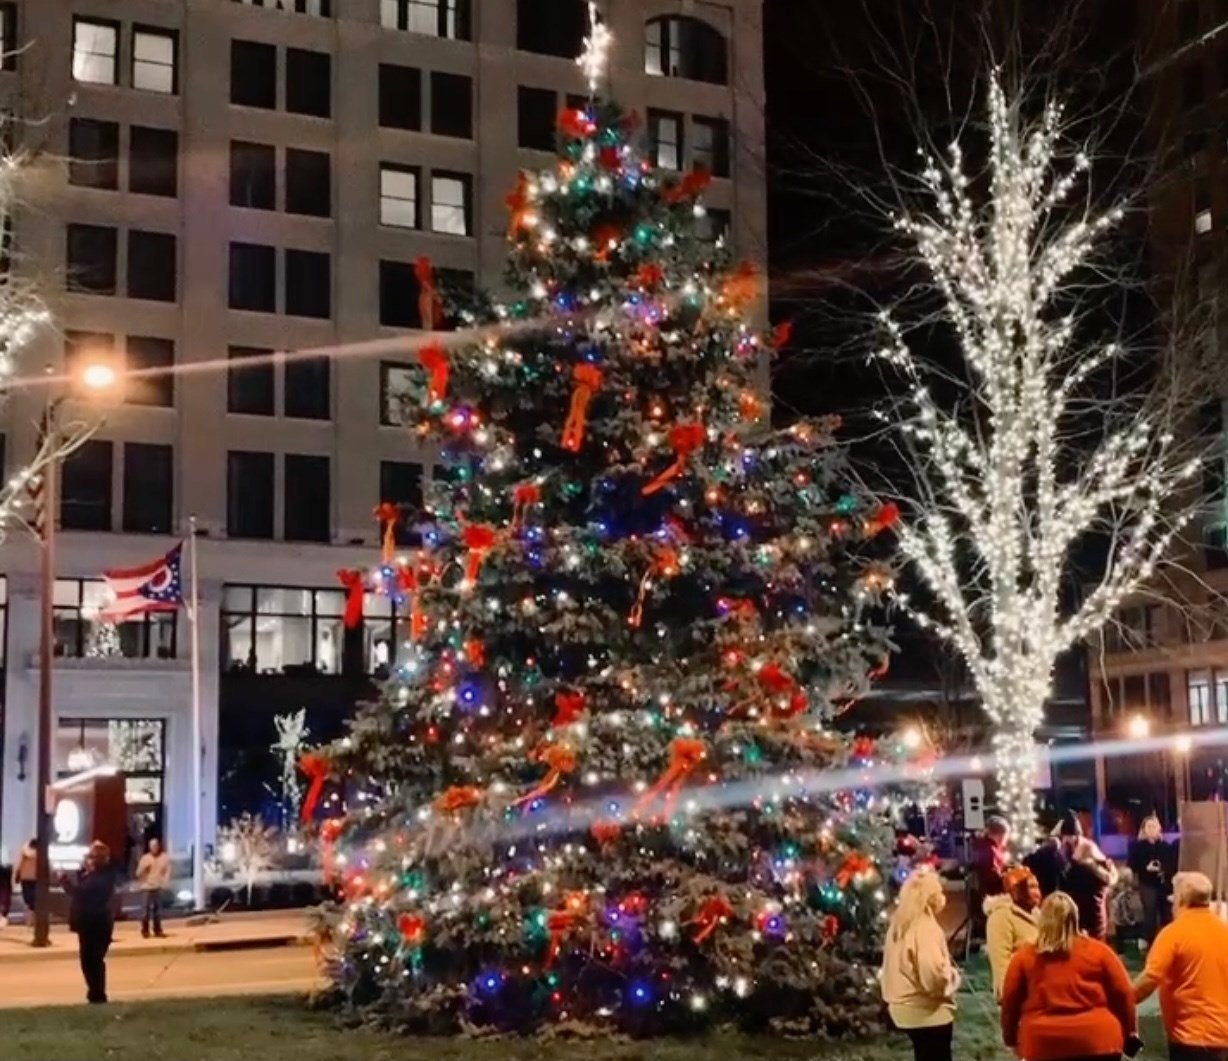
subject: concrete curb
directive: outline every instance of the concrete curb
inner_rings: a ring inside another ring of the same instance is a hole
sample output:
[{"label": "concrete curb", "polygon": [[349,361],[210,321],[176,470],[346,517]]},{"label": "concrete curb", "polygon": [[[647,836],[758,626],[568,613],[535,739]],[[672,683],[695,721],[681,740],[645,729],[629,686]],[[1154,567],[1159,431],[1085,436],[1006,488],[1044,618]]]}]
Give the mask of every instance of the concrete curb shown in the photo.
[{"label": "concrete curb", "polygon": [[[122,943],[114,944],[108,952],[108,960],[118,960],[146,955],[166,955],[184,953],[201,953],[310,946],[312,940],[304,934],[274,934],[266,936],[219,939],[174,939],[140,944]],[[44,949],[36,949],[27,945],[17,944],[10,948],[0,943],[0,962],[9,963],[77,960],[78,954],[75,945],[57,945]]]}]

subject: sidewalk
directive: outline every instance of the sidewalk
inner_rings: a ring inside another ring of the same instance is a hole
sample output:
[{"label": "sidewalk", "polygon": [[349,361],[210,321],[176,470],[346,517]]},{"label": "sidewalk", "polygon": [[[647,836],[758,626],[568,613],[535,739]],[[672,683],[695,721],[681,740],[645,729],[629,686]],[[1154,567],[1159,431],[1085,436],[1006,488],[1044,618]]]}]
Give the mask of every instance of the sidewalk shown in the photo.
[{"label": "sidewalk", "polygon": [[[177,918],[164,920],[165,938],[141,938],[139,921],[126,920],[116,923],[114,939],[108,957],[113,959],[127,956],[309,945],[307,910],[291,910],[262,913],[239,912],[222,914],[216,921],[206,924],[189,923],[189,919]],[[46,948],[35,948],[30,945],[32,930],[29,926],[11,924],[0,931],[0,962],[41,961],[56,959],[76,959],[77,953],[76,938],[62,921],[51,926],[51,945]]]}]

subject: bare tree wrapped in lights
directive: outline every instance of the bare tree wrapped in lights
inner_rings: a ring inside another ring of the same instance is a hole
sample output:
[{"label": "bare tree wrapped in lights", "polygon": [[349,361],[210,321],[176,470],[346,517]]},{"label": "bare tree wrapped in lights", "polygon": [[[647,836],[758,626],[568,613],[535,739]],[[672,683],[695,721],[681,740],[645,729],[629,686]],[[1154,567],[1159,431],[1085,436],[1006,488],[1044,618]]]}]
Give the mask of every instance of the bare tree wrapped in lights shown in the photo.
[{"label": "bare tree wrapped in lights", "polygon": [[[1002,807],[1023,846],[1031,845],[1034,828],[1035,743],[1058,656],[1104,625],[1122,600],[1146,582],[1187,518],[1180,492],[1197,465],[1173,436],[1180,408],[1175,387],[1157,386],[1135,400],[1116,387],[1124,346],[1088,340],[1089,321],[1081,303],[1100,239],[1122,216],[1121,207],[1097,208],[1087,187],[1089,156],[1066,145],[1062,107],[1050,100],[1037,121],[1026,120],[1020,96],[1007,93],[996,76],[988,85],[988,155],[984,173],[973,171],[957,141],[945,158],[925,157],[919,204],[898,216],[896,227],[911,238],[939,296],[941,321],[956,340],[961,367],[952,372],[888,311],[880,316],[886,338],[877,355],[903,374],[908,390],[890,414],[901,428],[917,486],[900,529],[900,544],[928,591],[927,600],[909,602],[920,622],[943,635],[962,655],[995,729],[993,738]],[[1076,606],[1063,607],[1074,551],[1094,535],[1104,543],[1102,568]]]}]

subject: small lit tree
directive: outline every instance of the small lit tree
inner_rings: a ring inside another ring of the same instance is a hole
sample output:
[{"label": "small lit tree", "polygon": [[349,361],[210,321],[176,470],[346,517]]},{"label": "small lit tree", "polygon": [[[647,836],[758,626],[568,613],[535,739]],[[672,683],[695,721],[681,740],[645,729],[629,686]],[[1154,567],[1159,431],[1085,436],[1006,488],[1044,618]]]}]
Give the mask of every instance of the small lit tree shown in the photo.
[{"label": "small lit tree", "polygon": [[256,877],[274,866],[277,849],[276,840],[277,833],[274,828],[266,826],[260,817],[245,813],[218,830],[218,849],[223,867],[233,867],[246,890],[249,906]]}]

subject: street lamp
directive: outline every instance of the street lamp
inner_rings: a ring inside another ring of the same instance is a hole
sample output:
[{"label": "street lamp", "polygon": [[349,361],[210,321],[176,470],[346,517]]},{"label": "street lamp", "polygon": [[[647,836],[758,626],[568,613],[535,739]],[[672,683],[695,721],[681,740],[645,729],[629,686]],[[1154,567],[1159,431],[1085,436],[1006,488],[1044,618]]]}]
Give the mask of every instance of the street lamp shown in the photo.
[{"label": "street lamp", "polygon": [[[52,830],[51,818],[52,672],[54,653],[53,607],[55,575],[55,543],[58,513],[59,463],[67,454],[60,436],[59,414],[60,400],[49,391],[44,415],[42,444],[49,456],[42,470],[43,500],[41,581],[42,585],[40,621],[38,747],[36,790],[37,855],[33,947],[44,947],[50,944],[50,894],[51,888],[50,845]],[[78,377],[85,390],[98,395],[114,386],[119,376],[115,367],[106,361],[92,359],[81,368]],[[90,433],[75,435],[76,446],[84,443]]]},{"label": "street lamp", "polygon": [[1145,716],[1141,714],[1135,714],[1128,720],[1126,729],[1128,737],[1133,740],[1143,740],[1149,737],[1151,733],[1151,724],[1149,719]]}]

